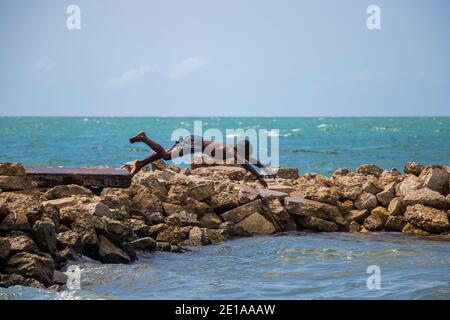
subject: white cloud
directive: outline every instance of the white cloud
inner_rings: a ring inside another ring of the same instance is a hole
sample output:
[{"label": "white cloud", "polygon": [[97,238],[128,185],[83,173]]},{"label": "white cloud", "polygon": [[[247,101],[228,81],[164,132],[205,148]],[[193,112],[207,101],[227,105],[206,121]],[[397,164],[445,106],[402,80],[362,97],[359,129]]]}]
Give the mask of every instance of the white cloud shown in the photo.
[{"label": "white cloud", "polygon": [[175,79],[181,78],[186,76],[194,71],[199,69],[207,65],[208,62],[206,58],[202,57],[191,57],[186,59],[185,59],[176,64],[174,64],[169,68],[169,72],[168,74],[170,78]]},{"label": "white cloud", "polygon": [[122,87],[126,85],[130,82],[134,80],[142,78],[148,73],[158,70],[158,66],[156,65],[145,65],[137,68],[131,69],[123,73],[121,76],[112,78],[110,79],[106,82],[106,86],[111,87]]},{"label": "white cloud", "polygon": [[32,72],[48,72],[52,70],[55,66],[56,65],[52,60],[45,56],[44,56],[35,61],[31,69]]}]

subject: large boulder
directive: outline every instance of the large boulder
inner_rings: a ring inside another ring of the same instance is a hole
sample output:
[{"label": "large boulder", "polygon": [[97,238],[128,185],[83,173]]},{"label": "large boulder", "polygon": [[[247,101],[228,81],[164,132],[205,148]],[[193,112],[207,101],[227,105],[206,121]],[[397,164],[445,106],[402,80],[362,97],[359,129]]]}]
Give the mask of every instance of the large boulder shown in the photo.
[{"label": "large boulder", "polygon": [[41,255],[34,254],[26,252],[18,253],[8,259],[5,269],[7,273],[19,274],[20,275],[27,278],[32,278],[40,282],[46,286],[50,286],[53,281],[54,268],[54,264],[53,260],[49,257]]},{"label": "large boulder", "polygon": [[274,233],[276,230],[273,224],[268,221],[264,216],[256,212],[248,216],[235,225],[239,227],[252,234],[259,235],[266,235]]},{"label": "large boulder", "polygon": [[220,217],[222,217],[224,221],[232,222],[233,223],[237,223],[254,213],[259,212],[259,214],[262,210],[262,201],[259,199],[253,201],[226,212]]},{"label": "large boulder", "polygon": [[408,174],[401,183],[397,184],[397,188],[396,192],[397,196],[405,196],[408,192],[422,188],[423,184],[422,180],[417,177],[417,176],[410,174]]},{"label": "large boulder", "polygon": [[410,223],[432,233],[439,233],[448,230],[450,226],[448,217],[445,211],[438,210],[434,208],[429,207],[419,204],[415,204],[417,205],[407,207],[404,215]]},{"label": "large boulder", "polygon": [[223,222],[222,218],[218,215],[214,213],[207,213],[201,217],[200,221],[199,221],[201,226],[210,229],[214,229],[219,228],[220,224]]},{"label": "large boulder", "polygon": [[42,205],[44,208],[45,209],[49,208],[54,207],[58,209],[61,209],[65,207],[71,207],[77,204],[78,202],[76,198],[72,196],[71,197],[61,198],[46,201],[42,202]]},{"label": "large boulder", "polygon": [[449,192],[449,183],[450,173],[446,171],[443,167],[435,166],[427,166],[421,173],[419,177],[423,182],[424,187],[425,187],[438,192],[446,196]]},{"label": "large boulder", "polygon": [[0,234],[3,233],[7,233],[14,230],[19,231],[31,231],[31,227],[28,221],[27,215],[24,213],[20,213],[12,212],[6,216],[0,224]]},{"label": "large boulder", "polygon": [[173,226],[185,227],[186,226],[200,226],[200,223],[197,218],[197,215],[184,211],[180,211],[182,212],[175,213],[166,218],[166,222]]},{"label": "large boulder", "polygon": [[214,188],[214,183],[212,180],[202,179],[192,177],[188,179],[188,184],[187,195],[192,198],[198,201],[204,201],[208,199],[215,193]]},{"label": "large boulder", "polygon": [[423,229],[416,226],[416,225],[409,223],[407,223],[403,228],[401,231],[404,233],[418,235],[429,235],[430,233]]},{"label": "large boulder", "polygon": [[10,245],[10,254],[13,255],[21,252],[38,253],[39,249],[36,243],[31,238],[27,233],[18,231],[12,231],[7,237],[3,238],[8,241]]},{"label": "large boulder", "polygon": [[157,236],[156,241],[159,242],[167,242],[171,244],[172,245],[176,245],[186,239],[186,234],[182,232],[181,227],[171,226],[160,231]]},{"label": "large boulder", "polygon": [[377,198],[375,195],[369,193],[363,192],[357,199],[354,203],[354,205],[357,209],[361,210],[368,209],[372,209],[376,207],[378,203]]},{"label": "large boulder", "polygon": [[313,216],[322,219],[330,221],[342,226],[347,226],[348,222],[344,219],[341,212],[337,207],[327,204],[319,202],[301,198],[295,197],[287,197],[285,200],[285,207],[287,211],[291,214],[304,217],[309,216]]},{"label": "large boulder", "polygon": [[390,183],[380,192],[376,194],[376,197],[378,201],[382,206],[387,207],[392,199],[395,197],[396,193],[395,187],[395,183]]},{"label": "large boulder", "polygon": [[295,217],[295,220],[297,224],[298,224],[300,228],[312,229],[317,231],[326,232],[335,232],[339,231],[339,229],[338,225],[332,222],[312,216],[308,216],[306,217]]},{"label": "large boulder", "polygon": [[132,261],[129,255],[114,244],[110,241],[104,236],[100,234],[99,239],[99,246],[98,253],[100,260],[104,263],[128,263]]},{"label": "large boulder", "polygon": [[351,222],[354,221],[360,223],[362,223],[370,214],[369,210],[367,209],[363,209],[365,210],[350,210],[344,217],[347,221]]},{"label": "large boulder", "polygon": [[397,198],[392,199],[389,204],[388,207],[389,214],[395,216],[401,215],[403,214],[405,210],[405,206],[404,206],[402,201],[401,198],[397,197]]},{"label": "large boulder", "polygon": [[181,243],[184,245],[193,246],[199,246],[206,245],[211,243],[211,240],[207,231],[208,230],[204,228],[194,227],[189,231],[189,238]]},{"label": "large boulder", "polygon": [[361,174],[366,175],[372,175],[378,177],[382,174],[383,170],[375,164],[363,164],[359,166],[358,167],[356,171]]},{"label": "large boulder", "polygon": [[163,211],[162,204],[161,200],[154,194],[152,193],[150,189],[140,189],[138,193],[133,197],[132,202],[132,209],[143,212],[152,212],[157,211],[161,212]]},{"label": "large boulder", "polygon": [[259,196],[259,191],[256,189],[243,183],[238,186],[238,203],[242,205],[243,204],[250,202],[257,199]]},{"label": "large boulder", "polygon": [[0,163],[0,175],[3,176],[25,176],[26,174],[25,168],[19,163],[11,163],[5,162],[7,163]]},{"label": "large boulder", "polygon": [[130,242],[130,244],[134,250],[139,251],[154,251],[156,248],[156,242],[153,238],[149,237],[144,237]]},{"label": "large boulder", "polygon": [[398,216],[390,215],[387,219],[385,224],[385,228],[386,230],[395,231],[401,231],[405,226],[408,223],[406,218],[403,216]]},{"label": "large boulder", "polygon": [[374,231],[382,230],[385,226],[385,224],[388,218],[387,210],[379,206],[380,210],[376,210],[372,210],[371,215],[364,220],[364,227],[369,230]]},{"label": "large boulder", "polygon": [[445,209],[447,205],[447,201],[445,197],[441,194],[428,188],[421,188],[423,189],[413,190],[409,191],[405,196],[402,203],[406,206],[413,206],[416,204],[421,204],[425,206],[428,206],[441,209]]},{"label": "large boulder", "polygon": [[82,186],[81,186],[73,184],[71,185],[59,185],[54,187],[47,191],[45,195],[46,195],[47,199],[52,200],[62,198],[66,198],[70,197],[74,195],[80,196],[84,196],[88,197],[93,196],[93,192],[88,189]]},{"label": "large boulder", "polygon": [[404,166],[404,172],[407,174],[412,174],[418,176],[419,176],[423,169],[424,169],[423,165],[420,164],[416,162],[406,162]]},{"label": "large boulder", "polygon": [[57,241],[57,245],[58,249],[63,250],[67,248],[71,248],[75,251],[77,252],[81,252],[82,250],[82,245],[80,235],[73,231],[69,230],[64,232],[59,233],[56,235]]},{"label": "large boulder", "polygon": [[364,175],[356,173],[349,173],[345,175],[333,175],[332,179],[335,186],[341,193],[343,198],[349,199],[355,201],[362,192],[362,187],[367,178]]},{"label": "large boulder", "polygon": [[202,167],[192,170],[192,174],[206,177],[210,177],[216,179],[224,179],[235,180],[235,181],[244,179],[247,172],[245,169],[240,166],[226,165],[220,165],[216,166],[210,166]]},{"label": "large boulder", "polygon": [[234,194],[227,191],[223,191],[216,194],[215,194],[209,199],[208,204],[214,211],[216,213],[220,214],[239,206],[238,197]]},{"label": "large boulder", "polygon": [[31,188],[32,186],[32,181],[29,177],[25,176],[12,176],[0,175],[0,190],[9,191],[27,190]]},{"label": "large boulder", "polygon": [[286,210],[283,205],[280,201],[279,199],[274,199],[269,201],[266,205],[267,205],[267,209],[281,229],[281,231],[295,231],[296,229],[296,225],[294,220],[293,219]]},{"label": "large boulder", "polygon": [[33,238],[38,245],[43,251],[48,252],[52,254],[55,253],[56,249],[57,241],[56,236],[55,225],[51,219],[45,217],[40,220],[36,221],[32,229]]}]

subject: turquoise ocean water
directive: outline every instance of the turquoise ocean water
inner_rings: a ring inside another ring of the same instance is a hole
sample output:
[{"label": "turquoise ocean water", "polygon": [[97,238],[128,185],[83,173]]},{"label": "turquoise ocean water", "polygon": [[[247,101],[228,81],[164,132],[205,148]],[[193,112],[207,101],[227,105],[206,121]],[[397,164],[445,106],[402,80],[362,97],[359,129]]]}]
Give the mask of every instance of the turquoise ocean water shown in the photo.
[{"label": "turquoise ocean water", "polygon": [[[331,298],[396,299],[450,299],[450,254],[448,241],[434,241],[429,239],[392,233],[362,234],[327,234],[299,233],[287,236],[245,238],[203,248],[183,254],[159,253],[143,256],[136,262],[129,265],[104,265],[86,258],[78,262],[82,272],[82,289],[57,293],[44,290],[19,287],[0,289],[0,299],[323,299]],[[152,137],[169,146],[172,130],[179,128],[191,129],[195,120],[202,120],[204,128],[279,129],[281,165],[299,167],[302,172],[316,172],[327,174],[340,167],[355,168],[358,164],[372,162],[384,168],[396,167],[401,169],[405,161],[450,165],[450,117],[438,118],[156,118],[0,118],[0,161],[18,161],[26,165],[61,166],[109,165],[118,166],[130,160],[147,157],[149,150],[143,144],[129,145],[127,138],[142,128]],[[371,265],[378,265],[381,271],[381,289],[369,289],[366,283],[368,276],[367,267]]]},{"label": "turquoise ocean water", "polygon": [[225,129],[278,129],[280,145],[280,164],[284,166],[292,166],[300,168],[301,172],[316,172],[328,174],[340,167],[354,168],[361,163],[374,162],[384,168],[396,167],[401,169],[405,161],[415,161],[430,163],[450,164],[450,117],[424,118],[33,118],[0,117],[0,161],[17,161],[29,165],[76,167],[90,165],[106,165],[119,166],[127,161],[146,157],[151,152],[144,144],[128,144],[128,137],[143,129],[150,136],[169,148],[171,135],[174,129],[183,128],[192,131],[194,120],[202,120],[204,131],[210,128],[219,128],[225,136]]}]

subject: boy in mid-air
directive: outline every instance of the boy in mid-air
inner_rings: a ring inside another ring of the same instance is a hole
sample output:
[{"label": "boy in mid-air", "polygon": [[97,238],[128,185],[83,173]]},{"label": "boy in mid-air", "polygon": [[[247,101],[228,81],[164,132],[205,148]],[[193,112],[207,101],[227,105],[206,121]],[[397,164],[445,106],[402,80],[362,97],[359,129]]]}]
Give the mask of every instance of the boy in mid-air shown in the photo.
[{"label": "boy in mid-air", "polygon": [[155,152],[145,159],[135,161],[130,173],[133,176],[139,172],[143,167],[159,159],[169,160],[177,158],[190,153],[201,152],[217,160],[224,161],[228,159],[235,159],[234,163],[242,165],[247,171],[251,172],[264,187],[267,188],[267,183],[259,172],[253,167],[251,163],[260,168],[265,168],[265,166],[251,157],[252,147],[248,139],[240,141],[237,145],[232,145],[218,141],[204,140],[202,137],[193,135],[187,136],[175,142],[173,146],[168,149],[164,149],[160,144],[154,141],[147,136],[144,131],[140,131],[139,133],[129,139],[130,143],[142,142],[149,146]]}]

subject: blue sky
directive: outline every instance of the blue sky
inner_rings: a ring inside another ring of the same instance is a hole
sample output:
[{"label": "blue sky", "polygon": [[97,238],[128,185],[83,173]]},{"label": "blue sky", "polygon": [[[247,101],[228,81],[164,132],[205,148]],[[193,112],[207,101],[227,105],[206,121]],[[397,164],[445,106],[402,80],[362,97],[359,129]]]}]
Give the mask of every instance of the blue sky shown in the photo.
[{"label": "blue sky", "polygon": [[[403,116],[450,115],[450,2],[445,0],[343,0],[339,1],[309,0],[136,0],[129,1],[109,0],[74,0],[68,1],[2,0],[0,4],[0,115],[106,116]],[[366,28],[366,8],[374,3],[381,8],[381,30],[371,31]],[[71,3],[81,7],[81,30],[67,30],[66,25],[66,9]]]}]

